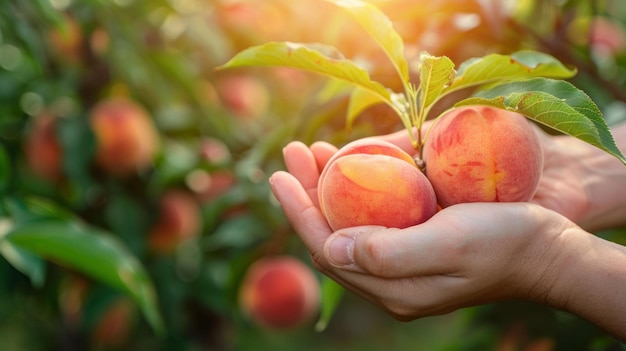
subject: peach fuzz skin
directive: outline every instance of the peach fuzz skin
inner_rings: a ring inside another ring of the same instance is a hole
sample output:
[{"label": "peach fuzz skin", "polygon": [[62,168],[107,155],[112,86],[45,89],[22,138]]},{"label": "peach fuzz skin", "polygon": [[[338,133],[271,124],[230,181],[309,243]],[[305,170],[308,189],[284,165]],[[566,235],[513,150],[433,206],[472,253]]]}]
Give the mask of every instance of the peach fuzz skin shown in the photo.
[{"label": "peach fuzz skin", "polygon": [[419,170],[411,156],[393,144],[373,139],[363,139],[348,144],[339,150],[329,161],[322,172],[318,185],[318,193],[321,210],[333,230],[362,225],[378,225],[397,228],[404,228],[424,222],[435,214],[437,203],[434,191],[424,174]]},{"label": "peach fuzz skin", "polygon": [[432,128],[426,138],[423,153],[424,160],[426,164],[426,174],[434,188],[440,206],[444,208],[457,203],[474,202],[521,202],[530,200],[536,191],[543,167],[543,155],[540,143],[531,125],[524,116],[513,112],[486,106],[469,106],[452,110],[442,117]]}]

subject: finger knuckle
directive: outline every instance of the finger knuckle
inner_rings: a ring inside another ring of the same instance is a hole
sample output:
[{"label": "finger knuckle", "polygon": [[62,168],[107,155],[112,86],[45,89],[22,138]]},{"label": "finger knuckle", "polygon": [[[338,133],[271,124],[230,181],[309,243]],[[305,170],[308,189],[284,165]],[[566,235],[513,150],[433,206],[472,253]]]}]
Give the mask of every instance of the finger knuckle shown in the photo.
[{"label": "finger knuckle", "polygon": [[363,245],[365,255],[364,260],[360,260],[366,270],[372,274],[378,276],[383,276],[390,270],[390,266],[388,258],[388,251],[383,239],[378,236],[372,236],[365,238]]}]

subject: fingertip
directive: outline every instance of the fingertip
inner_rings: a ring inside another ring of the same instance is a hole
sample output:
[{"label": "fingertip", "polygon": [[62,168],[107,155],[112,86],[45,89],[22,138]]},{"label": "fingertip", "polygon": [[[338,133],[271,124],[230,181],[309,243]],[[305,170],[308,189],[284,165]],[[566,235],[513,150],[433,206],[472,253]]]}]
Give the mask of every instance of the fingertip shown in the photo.
[{"label": "fingertip", "polygon": [[289,154],[295,150],[304,149],[308,148],[307,147],[303,142],[299,141],[290,141],[289,143],[284,146],[282,150],[284,156]]},{"label": "fingertip", "polygon": [[314,152],[322,154],[323,153],[332,155],[338,151],[337,147],[327,142],[321,141],[315,141],[310,147]]},{"label": "fingertip", "polygon": [[282,203],[282,199],[292,193],[298,190],[297,188],[301,186],[297,180],[289,173],[285,171],[276,171],[269,177],[269,181],[270,187],[272,191],[280,203]]},{"label": "fingertip", "polygon": [[275,192],[275,188],[281,183],[283,177],[284,177],[289,174],[288,173],[284,171],[277,171],[270,175],[268,179],[269,185],[273,192]]},{"label": "fingertip", "polygon": [[318,169],[321,173],[325,166],[328,162],[338,150],[338,148],[331,144],[323,141],[319,141],[312,144],[310,148],[311,152],[314,154],[316,161]]},{"label": "fingertip", "polygon": [[303,143],[299,141],[292,141],[285,146],[282,150],[283,157],[288,171],[293,172],[297,166],[299,168],[299,162],[304,159],[306,159],[306,155],[310,154],[310,151],[307,146]]},{"label": "fingertip", "polygon": [[284,161],[288,172],[292,174],[303,186],[306,189],[314,189],[317,185],[319,173],[318,167],[313,153],[304,143],[297,141],[288,143],[283,150]]}]

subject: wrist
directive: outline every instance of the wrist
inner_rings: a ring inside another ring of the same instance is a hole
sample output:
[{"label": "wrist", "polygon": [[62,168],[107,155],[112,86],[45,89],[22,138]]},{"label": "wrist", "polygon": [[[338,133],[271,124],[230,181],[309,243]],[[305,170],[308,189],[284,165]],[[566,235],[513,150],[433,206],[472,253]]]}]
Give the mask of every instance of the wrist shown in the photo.
[{"label": "wrist", "polygon": [[556,258],[557,274],[545,302],[553,307],[573,313],[620,337],[626,337],[626,306],[622,297],[623,290],[626,285],[626,248],[618,244],[604,240],[575,226],[565,230],[559,237],[558,244],[554,246],[562,253]]},{"label": "wrist", "polygon": [[579,227],[565,217],[551,210],[540,208],[531,214],[529,222],[535,225],[529,233],[533,237],[527,241],[531,244],[525,249],[520,251],[522,259],[518,261],[521,266],[514,270],[519,276],[511,277],[519,284],[518,291],[522,294],[521,298],[549,305],[558,308],[562,308],[563,301],[568,299],[567,294],[568,290],[564,272],[568,272],[571,263],[579,254],[580,247],[572,242],[570,238],[576,230],[583,231]]},{"label": "wrist", "polygon": [[585,255],[585,251],[589,243],[593,236],[574,224],[570,223],[561,229],[544,258],[546,259],[545,265],[551,267],[550,274],[545,274],[539,277],[539,281],[536,285],[545,286],[545,294],[540,296],[532,296],[539,302],[544,303],[558,309],[571,311],[572,289],[576,287],[578,279],[584,279],[584,276],[579,276],[580,270],[586,267],[578,267],[580,264],[580,257]]}]

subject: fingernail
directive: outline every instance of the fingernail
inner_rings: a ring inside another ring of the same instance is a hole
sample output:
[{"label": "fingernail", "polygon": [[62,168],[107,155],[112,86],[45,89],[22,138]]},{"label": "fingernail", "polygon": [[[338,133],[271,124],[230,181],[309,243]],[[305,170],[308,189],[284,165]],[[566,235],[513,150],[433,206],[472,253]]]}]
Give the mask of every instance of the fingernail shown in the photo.
[{"label": "fingernail", "polygon": [[339,267],[346,266],[354,264],[353,254],[354,246],[354,239],[351,237],[339,234],[333,236],[327,246],[327,255],[331,264]]}]

